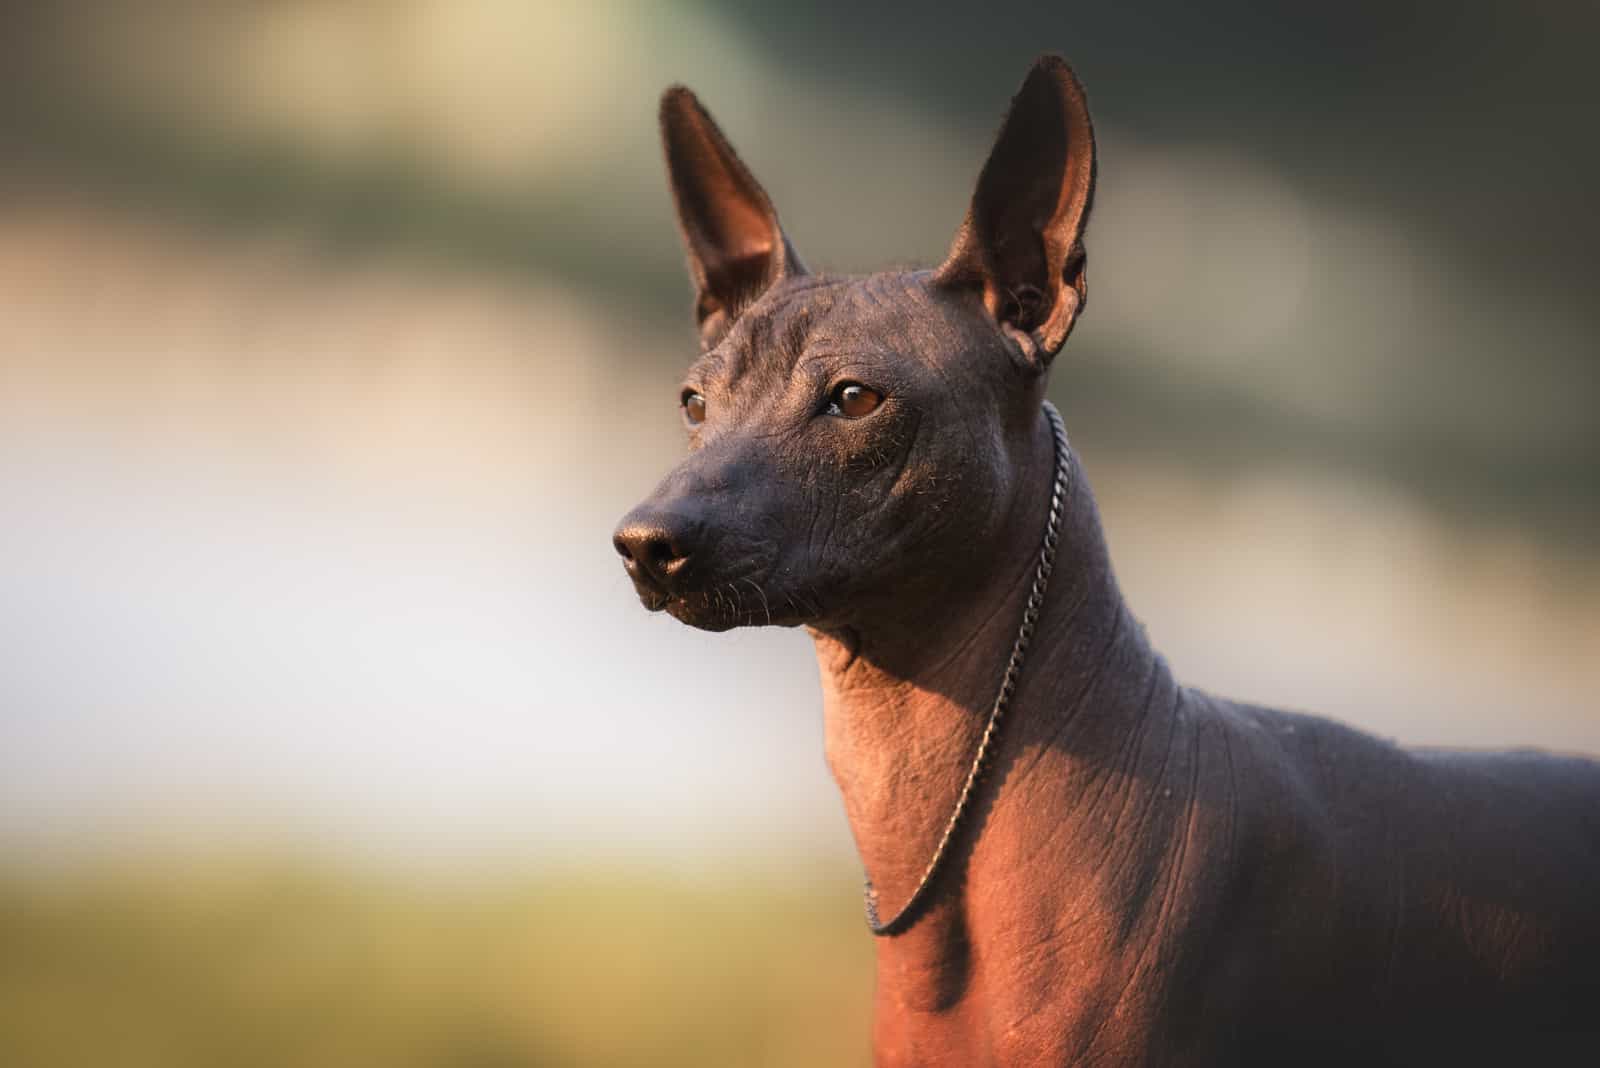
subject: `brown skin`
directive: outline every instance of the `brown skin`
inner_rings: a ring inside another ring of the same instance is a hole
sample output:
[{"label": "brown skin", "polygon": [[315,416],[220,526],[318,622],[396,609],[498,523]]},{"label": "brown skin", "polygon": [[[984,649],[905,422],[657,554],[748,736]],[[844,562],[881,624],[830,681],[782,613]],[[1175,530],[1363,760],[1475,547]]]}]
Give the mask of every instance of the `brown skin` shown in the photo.
[{"label": "brown skin", "polygon": [[[1531,753],[1483,755],[1403,750],[1332,722],[1231,703],[1179,685],[1120,597],[1088,485],[1074,457],[1059,562],[994,762],[929,902],[903,934],[879,939],[874,1047],[879,1065],[1541,1063],[1593,1054],[1600,1039],[1600,765]],[[949,258],[938,270],[847,279],[808,276],[763,191],[689,92],[669,90],[661,108],[668,163],[694,281],[704,350],[684,381],[691,453],[619,527],[615,542],[646,606],[708,630],[756,624],[806,625],[815,638],[824,694],[827,751],[862,857],[888,916],[911,894],[956,799],[1023,610],[1045,522],[1054,446],[1041,407],[1049,365],[1086,301],[1082,235],[1094,185],[1093,132],[1080,86],[1058,58],[1038,62],[1014,101]]]}]

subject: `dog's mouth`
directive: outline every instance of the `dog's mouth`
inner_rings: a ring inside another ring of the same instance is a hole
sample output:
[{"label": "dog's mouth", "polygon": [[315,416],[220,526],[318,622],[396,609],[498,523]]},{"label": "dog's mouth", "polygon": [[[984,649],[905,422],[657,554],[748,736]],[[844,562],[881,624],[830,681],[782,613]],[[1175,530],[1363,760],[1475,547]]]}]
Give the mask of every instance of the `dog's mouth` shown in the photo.
[{"label": "dog's mouth", "polygon": [[704,590],[667,593],[650,590],[640,590],[641,603],[650,611],[663,611],[683,623],[705,631],[720,632],[745,626],[799,626],[814,622],[817,617],[816,606],[807,599],[768,590],[750,580],[739,583],[727,583]]},{"label": "dog's mouth", "polygon": [[809,583],[794,580],[799,572],[780,566],[768,545],[731,552],[725,546],[715,552],[683,533],[664,534],[665,523],[646,512],[643,518],[626,517],[612,540],[643,607],[653,612],[663,611],[685,624],[710,632],[749,626],[796,626],[814,623],[820,616],[820,599]]}]

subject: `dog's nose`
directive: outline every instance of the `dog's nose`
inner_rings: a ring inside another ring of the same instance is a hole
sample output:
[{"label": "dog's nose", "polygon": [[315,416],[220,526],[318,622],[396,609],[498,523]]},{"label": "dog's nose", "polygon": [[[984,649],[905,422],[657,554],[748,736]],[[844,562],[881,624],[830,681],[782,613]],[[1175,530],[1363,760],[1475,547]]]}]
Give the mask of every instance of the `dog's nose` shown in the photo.
[{"label": "dog's nose", "polygon": [[674,523],[663,517],[634,514],[624,519],[614,534],[613,545],[623,560],[625,568],[636,583],[645,584],[663,593],[671,592],[674,580],[685,570],[690,558],[689,538],[691,533],[684,525]]}]

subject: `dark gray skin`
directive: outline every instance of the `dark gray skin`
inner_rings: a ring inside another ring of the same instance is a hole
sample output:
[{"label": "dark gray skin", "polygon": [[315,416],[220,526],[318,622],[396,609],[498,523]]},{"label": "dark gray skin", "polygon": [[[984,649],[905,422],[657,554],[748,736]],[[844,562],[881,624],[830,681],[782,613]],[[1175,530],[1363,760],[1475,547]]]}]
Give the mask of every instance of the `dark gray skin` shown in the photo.
[{"label": "dark gray skin", "polygon": [[[1527,752],[1487,755],[1403,749],[1329,721],[1229,702],[1178,684],[1118,592],[1088,482],[1073,457],[1060,559],[994,761],[929,901],[904,933],[879,939],[874,1045],[878,1065],[1575,1063],[1600,1047],[1600,764]],[[862,856],[888,916],[910,895],[957,797],[1022,613],[1045,524],[1054,453],[1042,404],[1047,370],[1086,301],[1082,235],[1095,180],[1093,133],[1081,87],[1062,61],[1037,62],[1013,103],[947,262],[935,271],[838,278],[808,276],[763,192],[693,96],[678,88],[663,97],[662,124],[705,349],[690,371],[691,453],[618,528],[615,543],[645,605],[707,630],[763,624],[806,625],[816,642],[824,692],[827,752]]]}]

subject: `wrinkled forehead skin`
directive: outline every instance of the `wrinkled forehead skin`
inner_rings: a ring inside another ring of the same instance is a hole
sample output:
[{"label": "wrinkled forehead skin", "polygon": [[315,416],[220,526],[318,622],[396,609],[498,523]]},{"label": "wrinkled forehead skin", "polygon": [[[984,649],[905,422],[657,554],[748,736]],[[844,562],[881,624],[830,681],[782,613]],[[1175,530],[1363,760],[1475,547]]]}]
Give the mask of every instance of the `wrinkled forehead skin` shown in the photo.
[{"label": "wrinkled forehead skin", "polygon": [[[791,602],[805,621],[845,620],[877,596],[906,600],[919,589],[931,596],[970,577],[996,536],[1012,492],[1009,433],[1026,436],[1030,400],[1037,409],[1036,378],[1017,364],[975,300],[931,286],[930,271],[845,278],[807,276],[778,283],[743,312],[723,339],[691,365],[684,386],[706,397],[705,422],[690,431],[690,453],[662,489],[688,496],[716,533],[705,582],[760,585],[768,603]],[[860,420],[826,414],[830,394],[842,381],[865,384],[885,398],[878,409]]]},{"label": "wrinkled forehead skin", "polygon": [[725,338],[693,365],[724,371],[730,379],[754,378],[763,389],[781,388],[795,375],[803,358],[869,361],[883,366],[885,373],[917,373],[910,363],[948,363],[959,374],[970,361],[960,358],[969,341],[963,316],[946,309],[949,302],[929,290],[930,271],[875,274],[863,277],[805,276],[780,282],[755,302],[736,321]]}]

